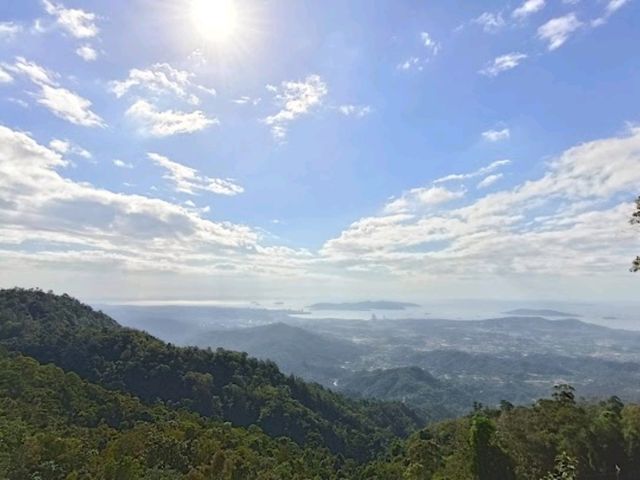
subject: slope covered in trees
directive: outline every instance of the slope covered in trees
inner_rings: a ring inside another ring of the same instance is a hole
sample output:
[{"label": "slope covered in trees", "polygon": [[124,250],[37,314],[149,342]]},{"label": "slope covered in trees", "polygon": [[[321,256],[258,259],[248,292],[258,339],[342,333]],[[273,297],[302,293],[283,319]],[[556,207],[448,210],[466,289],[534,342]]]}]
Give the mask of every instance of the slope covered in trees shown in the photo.
[{"label": "slope covered in trees", "polygon": [[365,459],[382,450],[393,437],[404,436],[421,425],[422,419],[414,412],[401,404],[349,400],[321,387],[281,373],[273,362],[256,360],[244,354],[222,350],[213,351],[194,348],[179,348],[161,341],[143,332],[124,328],[102,313],[96,312],[67,296],[59,296],[36,290],[13,289],[0,291],[0,346],[32,357],[43,363],[53,363],[65,370],[108,389],[129,393],[148,403],[160,401],[169,406],[183,407],[202,415],[229,422],[237,426],[257,425],[272,437],[285,436],[302,445],[319,445],[350,458]]},{"label": "slope covered in trees", "polygon": [[129,395],[109,391],[85,381],[52,365],[43,366],[33,359],[0,351],[0,477],[7,480],[89,478],[112,479],[254,479],[337,478],[336,459],[320,447],[302,449],[288,438],[272,439],[256,428],[244,429],[202,418],[195,414],[183,411],[178,412],[159,405],[149,407]]}]

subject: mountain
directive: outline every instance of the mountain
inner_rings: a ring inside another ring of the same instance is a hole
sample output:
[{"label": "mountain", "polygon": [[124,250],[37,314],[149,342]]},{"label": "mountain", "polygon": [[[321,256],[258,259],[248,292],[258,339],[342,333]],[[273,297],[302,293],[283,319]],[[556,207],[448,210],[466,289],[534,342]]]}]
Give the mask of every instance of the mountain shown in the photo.
[{"label": "mountain", "polygon": [[577,314],[570,313],[549,309],[541,309],[521,308],[507,311],[502,313],[509,315],[518,315],[531,316],[554,317],[581,317]]},{"label": "mountain", "polygon": [[366,354],[366,348],[353,342],[308,331],[302,328],[280,322],[269,325],[229,330],[219,330],[204,332],[189,340],[190,344],[201,347],[218,347],[245,352],[254,357],[272,360],[286,373],[298,375],[308,380],[317,381],[324,384],[331,384],[335,378],[344,376],[344,367],[361,355]]},{"label": "mountain", "polygon": [[35,290],[0,290],[0,346],[34,358],[43,363],[51,363],[88,381],[109,389],[133,395],[148,403],[161,402],[167,405],[184,408],[202,415],[241,426],[257,425],[271,437],[287,436],[301,445],[313,443],[345,456],[362,459],[379,451],[395,436],[405,436],[424,421],[412,410],[401,404],[349,400],[321,387],[281,373],[273,362],[259,361],[241,353],[222,350],[213,351],[194,348],[181,348],[165,343],[146,333],[121,327],[115,321],[67,296],[59,296]]},{"label": "mountain", "polygon": [[7,480],[92,478],[107,479],[188,479],[196,480],[214,478],[271,479],[332,478],[337,460],[319,448],[302,449],[286,438],[272,439],[256,428],[245,429],[232,427],[185,411],[179,411],[158,405],[147,406],[131,395],[110,391],[85,381],[52,365],[41,365],[34,359],[0,351],[0,477]]},{"label": "mountain", "polygon": [[475,400],[461,388],[458,388],[449,382],[438,379],[425,370],[418,367],[404,367],[392,369],[356,372],[340,381],[337,387],[339,391],[359,397],[398,401],[419,409],[432,421],[459,416],[469,412]]},{"label": "mountain", "polygon": [[312,310],[328,310],[359,311],[382,310],[403,310],[410,307],[419,307],[418,304],[404,302],[386,301],[364,301],[362,302],[332,303],[326,302],[313,304],[306,307]]}]

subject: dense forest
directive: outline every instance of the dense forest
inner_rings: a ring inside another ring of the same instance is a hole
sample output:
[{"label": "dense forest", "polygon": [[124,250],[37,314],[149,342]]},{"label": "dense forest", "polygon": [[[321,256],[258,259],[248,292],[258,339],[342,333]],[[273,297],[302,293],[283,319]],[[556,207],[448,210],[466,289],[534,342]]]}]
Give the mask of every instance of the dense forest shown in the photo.
[{"label": "dense forest", "polygon": [[[499,409],[487,409],[478,404],[472,413],[461,418],[424,426],[420,415],[401,404],[350,400],[321,387],[281,373],[274,363],[251,359],[242,353],[173,347],[145,333],[120,327],[114,320],[70,298],[36,290],[0,290],[0,479],[70,479],[93,478],[118,479],[241,479],[468,480],[635,479],[640,477],[640,405],[625,405],[616,397],[597,403],[581,402],[570,385],[557,386],[551,397],[522,408],[503,402]],[[400,374],[421,375],[418,370]]]}]

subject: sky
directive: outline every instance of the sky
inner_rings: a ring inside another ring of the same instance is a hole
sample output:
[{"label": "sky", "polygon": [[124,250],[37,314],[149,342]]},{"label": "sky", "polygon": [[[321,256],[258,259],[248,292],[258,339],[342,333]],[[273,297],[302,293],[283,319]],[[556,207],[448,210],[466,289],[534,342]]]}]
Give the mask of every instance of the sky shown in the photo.
[{"label": "sky", "polygon": [[628,223],[640,185],[640,3],[634,0],[539,0],[454,2],[442,0],[170,0],[4,0],[0,5],[0,286],[38,287],[99,300],[175,300],[303,298],[334,300],[377,298],[415,300],[444,299],[526,299],[623,301],[636,299],[640,277],[629,272],[630,262],[640,251],[640,231]]}]

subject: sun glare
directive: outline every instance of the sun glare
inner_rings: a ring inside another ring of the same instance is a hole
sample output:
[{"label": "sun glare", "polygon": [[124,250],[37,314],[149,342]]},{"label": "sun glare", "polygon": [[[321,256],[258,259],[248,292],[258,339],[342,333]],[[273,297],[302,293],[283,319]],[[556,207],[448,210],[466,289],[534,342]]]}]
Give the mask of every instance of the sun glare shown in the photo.
[{"label": "sun glare", "polygon": [[194,25],[199,35],[210,41],[223,43],[227,41],[233,36],[237,29],[238,25],[238,14],[234,0],[192,0],[191,5],[191,17]]}]

